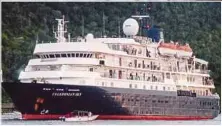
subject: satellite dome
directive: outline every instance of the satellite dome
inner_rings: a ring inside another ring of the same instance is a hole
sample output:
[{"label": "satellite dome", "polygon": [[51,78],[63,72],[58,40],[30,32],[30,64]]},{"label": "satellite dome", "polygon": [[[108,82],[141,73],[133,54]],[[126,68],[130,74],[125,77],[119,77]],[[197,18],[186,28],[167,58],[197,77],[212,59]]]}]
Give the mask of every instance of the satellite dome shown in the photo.
[{"label": "satellite dome", "polygon": [[139,26],[138,22],[134,19],[132,18],[128,18],[128,19],[124,21],[123,26],[123,31],[125,35],[129,36],[133,36],[137,34],[139,30]]},{"label": "satellite dome", "polygon": [[87,41],[89,41],[94,39],[94,35],[90,33],[88,33],[85,38],[86,38]]}]

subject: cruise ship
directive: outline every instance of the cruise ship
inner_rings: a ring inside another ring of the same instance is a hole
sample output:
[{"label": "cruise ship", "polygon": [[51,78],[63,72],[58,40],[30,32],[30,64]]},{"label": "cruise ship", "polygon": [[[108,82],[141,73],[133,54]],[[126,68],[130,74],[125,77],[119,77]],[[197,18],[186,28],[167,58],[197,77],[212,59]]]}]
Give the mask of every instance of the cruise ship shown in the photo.
[{"label": "cruise ship", "polygon": [[58,119],[74,110],[85,111],[89,111],[94,114],[99,115],[97,119],[106,120],[106,119],[121,120],[186,120],[212,119],[217,117],[220,111],[219,103],[220,99],[219,95],[215,91],[215,86],[209,74],[208,65],[207,61],[195,57],[192,49],[189,45],[171,41],[166,43],[164,40],[163,31],[159,32],[160,39],[158,40],[149,37],[137,36],[140,27],[137,21],[131,17],[125,20],[123,24],[123,31],[126,37],[106,37],[96,38],[93,34],[89,33],[84,37],[76,37],[76,39],[72,39],[70,34],[67,33],[67,22],[64,17],[61,19],[56,19],[58,22],[57,31],[53,32],[57,41],[44,43],[36,42],[35,48],[33,54],[33,58],[29,60],[28,64],[23,71],[21,71],[17,82],[3,82],[2,85],[4,89],[10,96],[16,108],[22,115],[22,119],[27,120]]}]

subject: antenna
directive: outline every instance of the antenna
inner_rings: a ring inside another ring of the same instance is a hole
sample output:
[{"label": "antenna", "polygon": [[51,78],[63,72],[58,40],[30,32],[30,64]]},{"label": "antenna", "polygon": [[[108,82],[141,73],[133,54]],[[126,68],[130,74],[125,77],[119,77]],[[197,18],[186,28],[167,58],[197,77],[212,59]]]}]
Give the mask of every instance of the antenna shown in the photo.
[{"label": "antenna", "polygon": [[56,19],[58,22],[57,32],[55,32],[55,37],[57,40],[57,42],[66,42],[66,39],[64,35],[67,31],[67,28],[65,28],[65,23],[68,23],[68,21],[65,21],[65,17],[64,14],[62,19]]},{"label": "antenna", "polygon": [[105,16],[103,11],[103,36],[105,36]]},{"label": "antenna", "polygon": [[120,32],[121,28],[120,30],[120,18],[118,16],[118,37],[120,38],[121,37]]},{"label": "antenna", "polygon": [[36,38],[36,44],[38,44],[39,38],[37,33]]},{"label": "antenna", "polygon": [[70,42],[70,32],[68,35],[68,42]]},{"label": "antenna", "polygon": [[145,18],[149,18],[151,16],[147,15],[133,15],[130,17],[137,18],[140,20],[140,37],[142,33],[142,19]]},{"label": "antenna", "polygon": [[82,37],[84,37],[84,17],[82,15]]}]

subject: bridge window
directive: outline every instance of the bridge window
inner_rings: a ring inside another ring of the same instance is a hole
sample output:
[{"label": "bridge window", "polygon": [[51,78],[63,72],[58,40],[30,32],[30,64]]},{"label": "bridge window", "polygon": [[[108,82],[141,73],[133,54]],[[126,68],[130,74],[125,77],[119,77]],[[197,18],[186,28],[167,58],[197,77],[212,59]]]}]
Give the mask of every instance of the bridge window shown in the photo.
[{"label": "bridge window", "polygon": [[83,57],[83,54],[81,52],[80,57]]},{"label": "bridge window", "polygon": [[85,53],[83,57],[86,57],[88,55],[86,54]]},{"label": "bridge window", "polygon": [[56,58],[59,58],[60,56],[60,54],[55,54]]},{"label": "bridge window", "polygon": [[72,53],[72,57],[75,57],[75,55],[76,54]]},{"label": "bridge window", "polygon": [[66,57],[66,54],[61,54],[61,57]]},{"label": "bridge window", "polygon": [[67,54],[67,57],[71,57],[71,54]]},{"label": "bridge window", "polygon": [[79,53],[78,54],[77,52],[76,57],[79,57]]},{"label": "bridge window", "polygon": [[54,55],[52,54],[49,55],[50,58],[54,58]]}]

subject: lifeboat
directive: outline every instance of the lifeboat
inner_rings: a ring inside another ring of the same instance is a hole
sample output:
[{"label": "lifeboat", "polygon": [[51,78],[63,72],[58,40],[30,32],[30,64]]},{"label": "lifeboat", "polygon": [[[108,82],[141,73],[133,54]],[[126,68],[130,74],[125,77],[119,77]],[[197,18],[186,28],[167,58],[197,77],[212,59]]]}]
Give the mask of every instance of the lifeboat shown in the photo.
[{"label": "lifeboat", "polygon": [[183,45],[183,46],[178,44],[178,43],[175,44],[172,42],[168,43],[160,43],[158,47],[158,50],[161,55],[168,55],[173,56],[175,55],[183,57],[191,57],[193,52],[192,51],[192,50],[189,45],[190,44]]}]

